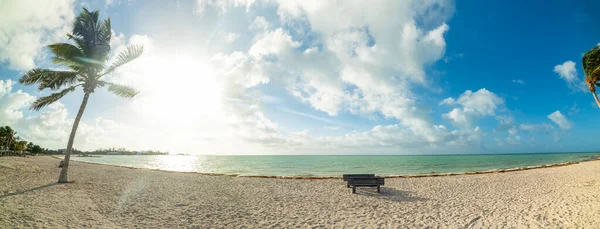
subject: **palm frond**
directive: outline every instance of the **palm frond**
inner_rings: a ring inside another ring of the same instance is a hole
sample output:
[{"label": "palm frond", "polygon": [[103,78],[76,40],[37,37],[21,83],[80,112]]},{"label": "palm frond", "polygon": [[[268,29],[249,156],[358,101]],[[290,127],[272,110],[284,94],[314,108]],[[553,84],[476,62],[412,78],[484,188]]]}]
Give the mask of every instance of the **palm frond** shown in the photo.
[{"label": "palm frond", "polygon": [[39,92],[47,88],[51,89],[52,90],[57,90],[61,88],[61,87],[73,85],[79,81],[77,72],[63,71],[54,71],[51,73],[49,73],[48,77],[45,77],[41,79],[40,84],[38,88]]},{"label": "palm frond", "polygon": [[77,59],[80,57],[75,57],[72,59],[68,59],[61,57],[56,56],[52,58],[52,63],[62,66],[70,68],[74,70],[79,71],[86,67],[85,63],[83,63]]},{"label": "palm frond", "polygon": [[31,69],[24,74],[19,80],[19,83],[26,85],[31,85],[37,83],[42,83],[57,78],[77,78],[78,73],[73,71],[60,71],[48,69]]},{"label": "palm frond", "polygon": [[132,87],[125,85],[116,84],[102,81],[98,81],[102,84],[104,84],[108,85],[108,91],[109,91],[118,96],[126,98],[132,98],[136,96],[139,92],[138,92]]},{"label": "palm frond", "polygon": [[107,74],[113,71],[117,68],[131,61],[132,61],[142,55],[143,51],[144,50],[142,45],[130,45],[116,57],[116,60],[108,67],[106,71],[103,75]]},{"label": "palm frond", "polygon": [[37,69],[32,69],[28,71],[19,79],[19,83],[26,85],[31,85],[40,82],[43,78],[47,77],[54,72],[54,71],[55,70],[35,68]]},{"label": "palm frond", "polygon": [[80,36],[76,36],[72,34],[67,34],[68,38],[74,41],[77,47],[81,50],[82,54],[82,55],[86,56],[90,53],[89,48],[84,39]]},{"label": "palm frond", "polygon": [[79,85],[75,85],[67,88],[59,92],[51,94],[52,95],[41,97],[34,102],[31,106],[30,108],[37,111],[44,107],[49,105],[57,101],[63,97],[67,94],[74,91],[77,87],[81,85],[80,83]]},{"label": "palm frond", "polygon": [[112,36],[111,23],[110,18],[108,18],[98,25],[98,32],[97,37],[99,41],[99,42],[96,43],[106,44],[106,43],[110,44],[110,40]]},{"label": "palm frond", "polygon": [[597,46],[592,49],[588,51],[583,55],[582,60],[582,66],[585,74],[589,77],[595,77],[600,78],[600,76],[594,74],[600,74],[600,71],[596,71],[600,66],[600,46]]},{"label": "palm frond", "polygon": [[78,38],[79,42],[75,42],[83,49],[87,60],[95,60],[101,62],[105,60],[110,51],[110,39],[111,35],[110,26],[110,20],[106,20],[103,22],[99,22],[99,11],[95,11],[91,12],[85,9],[74,19],[73,28],[71,36],[73,38]]},{"label": "palm frond", "polygon": [[79,48],[72,44],[66,43],[58,43],[49,45],[48,46],[55,56],[67,59],[73,59],[74,57],[83,56],[83,54]]}]

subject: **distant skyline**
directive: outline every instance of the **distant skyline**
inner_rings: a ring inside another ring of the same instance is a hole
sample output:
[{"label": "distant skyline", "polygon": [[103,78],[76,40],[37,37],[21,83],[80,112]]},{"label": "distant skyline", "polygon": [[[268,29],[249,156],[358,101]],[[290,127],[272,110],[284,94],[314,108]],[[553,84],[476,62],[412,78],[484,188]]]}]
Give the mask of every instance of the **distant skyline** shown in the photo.
[{"label": "distant skyline", "polygon": [[122,147],[134,150],[155,150],[193,154],[439,154],[595,151],[600,149],[596,136],[600,129],[600,112],[583,81],[581,58],[584,52],[600,44],[600,20],[592,10],[600,8],[600,2],[588,0],[570,2],[560,1],[413,1],[238,0],[148,1],[125,0],[83,1],[64,0],[46,1],[0,1],[0,125],[10,125],[25,139],[46,148],[65,149],[69,133],[83,93],[79,91],[38,112],[29,110],[30,103],[49,92],[38,93],[35,87],[16,84],[23,72],[35,67],[53,68],[46,45],[65,41],[73,19],[83,8],[100,11],[100,18],[111,17],[113,33],[112,46],[114,54],[129,44],[144,44],[144,55],[111,75],[110,80],[134,86],[140,93],[135,99],[123,100],[101,89],[91,96],[76,137],[75,149],[92,150],[99,148]]}]

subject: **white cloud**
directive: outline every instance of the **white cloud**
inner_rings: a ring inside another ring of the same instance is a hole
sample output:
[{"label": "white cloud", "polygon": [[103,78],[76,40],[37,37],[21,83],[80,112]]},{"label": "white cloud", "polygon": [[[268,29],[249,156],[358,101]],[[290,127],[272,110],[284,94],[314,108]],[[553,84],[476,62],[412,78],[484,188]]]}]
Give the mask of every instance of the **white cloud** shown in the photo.
[{"label": "white cloud", "polygon": [[568,82],[574,81],[577,80],[577,72],[575,69],[575,62],[569,60],[569,61],[564,62],[563,64],[557,65],[554,67],[554,72],[558,73],[562,79],[563,79]]},{"label": "white cloud", "polygon": [[261,16],[257,16],[249,27],[251,29],[253,29],[263,31],[269,30],[272,26],[271,23],[266,20],[265,17]]},{"label": "white cloud", "polygon": [[289,109],[284,107],[284,108],[281,109],[282,111],[287,113],[296,115],[309,118],[315,120],[330,124],[339,125],[339,123],[333,120],[326,118],[313,115],[307,113],[301,112],[295,110]]},{"label": "white cloud", "polygon": [[551,114],[547,116],[547,117],[559,126],[560,128],[565,130],[573,128],[572,127],[572,122],[567,119],[560,111],[556,111]]},{"label": "white cloud", "polygon": [[26,70],[36,66],[35,62],[40,56],[44,46],[59,40],[64,40],[65,36],[74,17],[73,8],[74,0],[39,1],[33,0],[21,0],[19,1],[3,1],[0,11],[0,53],[0,63],[5,62],[9,64],[11,68],[18,70]]},{"label": "white cloud", "polygon": [[273,55],[277,56],[281,55],[285,55],[293,51],[293,49],[299,47],[301,43],[293,40],[289,34],[281,28],[266,33],[257,40],[250,48],[248,52],[253,58],[259,59],[264,56]]},{"label": "white cloud", "polygon": [[207,8],[212,7],[216,8],[223,12],[227,12],[228,9],[234,7],[245,7],[248,12],[250,8],[256,1],[257,0],[197,0],[196,3],[196,8],[195,12],[199,14],[202,14]]},{"label": "white cloud", "polygon": [[[39,116],[25,116],[25,112],[36,98],[33,96],[20,90],[12,93],[9,86],[7,91],[5,91],[4,95],[0,94],[0,126],[9,125],[18,132],[18,135],[29,141],[40,144],[44,147],[60,147],[59,145],[68,134],[61,134],[63,129],[63,122],[66,118],[66,110],[62,104],[58,103],[53,104],[46,108]],[[10,80],[6,81],[0,80],[0,85],[11,85]]]},{"label": "white cloud", "polygon": [[229,43],[231,43],[237,40],[238,38],[239,40],[240,34],[235,33],[231,32],[232,33],[228,33],[225,37],[225,41]]},{"label": "white cloud", "polygon": [[9,93],[12,89],[12,85],[14,85],[14,82],[12,80],[8,79],[9,80],[0,80],[0,98],[5,95]]},{"label": "white cloud", "polygon": [[512,82],[518,84],[523,84],[526,82],[520,79],[513,79]]},{"label": "white cloud", "polygon": [[110,5],[116,4],[120,2],[119,0],[105,0],[105,7],[112,6]]},{"label": "white cloud", "polygon": [[23,92],[20,90],[16,92],[12,93],[11,92],[14,82],[10,80],[0,80],[0,102],[0,119],[2,123],[12,123],[22,118],[23,118],[23,114],[22,109],[27,107],[33,102],[35,97]]},{"label": "white cloud", "polygon": [[[450,27],[444,22],[453,14],[454,4],[446,2],[397,1],[374,3],[355,1],[278,1],[274,4],[282,23],[289,26],[289,30],[284,27],[271,29],[272,25],[262,17],[255,18],[249,28],[258,31],[248,51],[214,55],[213,60],[220,63],[218,68],[223,75],[239,79],[231,82],[244,86],[235,91],[250,90],[262,83],[285,86],[288,92],[302,101],[308,103],[315,109],[333,116],[345,112],[370,117],[380,114],[385,117],[397,120],[399,124],[388,130],[411,134],[411,138],[422,140],[404,144],[409,139],[397,139],[397,144],[383,144],[393,146],[427,144],[445,144],[448,138],[455,138],[462,133],[453,132],[434,124],[429,114],[429,108],[421,104],[419,99],[412,91],[412,86],[425,86],[428,80],[424,68],[444,57],[446,44],[444,36]],[[202,12],[213,6],[223,13],[227,12],[229,7],[245,7],[247,11],[251,7],[245,2],[228,1],[217,3],[201,1],[198,5]],[[478,127],[462,130],[477,135],[483,133]],[[286,144],[299,145],[295,139],[286,139]],[[343,139],[327,138],[332,141],[343,141]],[[241,74],[237,73],[240,69],[248,69]],[[482,112],[488,112],[485,103]]]},{"label": "white cloud", "polygon": [[587,87],[583,81],[577,76],[577,72],[575,68],[576,65],[575,62],[569,60],[567,61],[566,61],[562,64],[556,65],[554,68],[554,72],[558,74],[562,79],[566,81],[569,87],[573,90],[583,91],[583,92],[587,91]]},{"label": "white cloud", "polygon": [[533,132],[550,135],[551,134],[555,131],[555,127],[550,124],[545,123],[543,124],[521,124],[520,123],[519,128],[524,131]]},{"label": "white cloud", "polygon": [[445,99],[439,104],[443,105],[460,106],[441,116],[451,120],[455,126],[463,128],[473,128],[475,124],[481,117],[488,116],[492,116],[496,115],[496,110],[504,104],[504,100],[494,93],[483,88],[475,92],[468,90],[463,93],[458,99],[450,98]]},{"label": "white cloud", "polygon": [[522,124],[518,127],[523,131],[529,133],[533,133],[545,135],[552,137],[552,138],[555,142],[559,142],[561,135],[565,134],[563,133],[565,132],[556,129],[553,125],[547,123],[544,123],[540,124]]},{"label": "white cloud", "polygon": [[569,109],[568,115],[575,115],[579,113],[580,111],[581,110],[577,107],[577,103],[575,101],[573,105],[573,107],[572,105]]}]

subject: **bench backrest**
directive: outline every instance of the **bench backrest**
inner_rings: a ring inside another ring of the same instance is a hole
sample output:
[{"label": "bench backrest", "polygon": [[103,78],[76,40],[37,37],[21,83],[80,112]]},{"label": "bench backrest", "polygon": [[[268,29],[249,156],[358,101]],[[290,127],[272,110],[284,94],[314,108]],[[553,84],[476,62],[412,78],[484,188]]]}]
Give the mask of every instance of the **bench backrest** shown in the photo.
[{"label": "bench backrest", "polygon": [[372,177],[368,178],[353,178],[348,180],[348,184],[351,185],[384,185],[384,178],[376,177]]},{"label": "bench backrest", "polygon": [[374,178],[375,176],[375,174],[343,174],[343,179],[344,181],[348,181],[349,179],[358,178]]}]

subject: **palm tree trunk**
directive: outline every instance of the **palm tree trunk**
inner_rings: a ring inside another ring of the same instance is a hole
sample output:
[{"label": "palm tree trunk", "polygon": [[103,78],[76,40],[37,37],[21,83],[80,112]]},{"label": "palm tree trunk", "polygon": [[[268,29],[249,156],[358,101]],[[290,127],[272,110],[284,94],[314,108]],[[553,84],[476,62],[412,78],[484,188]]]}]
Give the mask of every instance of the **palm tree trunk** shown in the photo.
[{"label": "palm tree trunk", "polygon": [[75,120],[73,124],[66,150],[64,160],[64,164],[61,171],[59,178],[58,183],[67,183],[68,181],[68,169],[70,157],[74,140],[79,123],[86,107],[90,93],[85,92],[84,97]]},{"label": "palm tree trunk", "polygon": [[594,92],[596,91],[592,92],[594,98],[598,106],[600,107],[600,100],[598,98],[596,93]]}]

